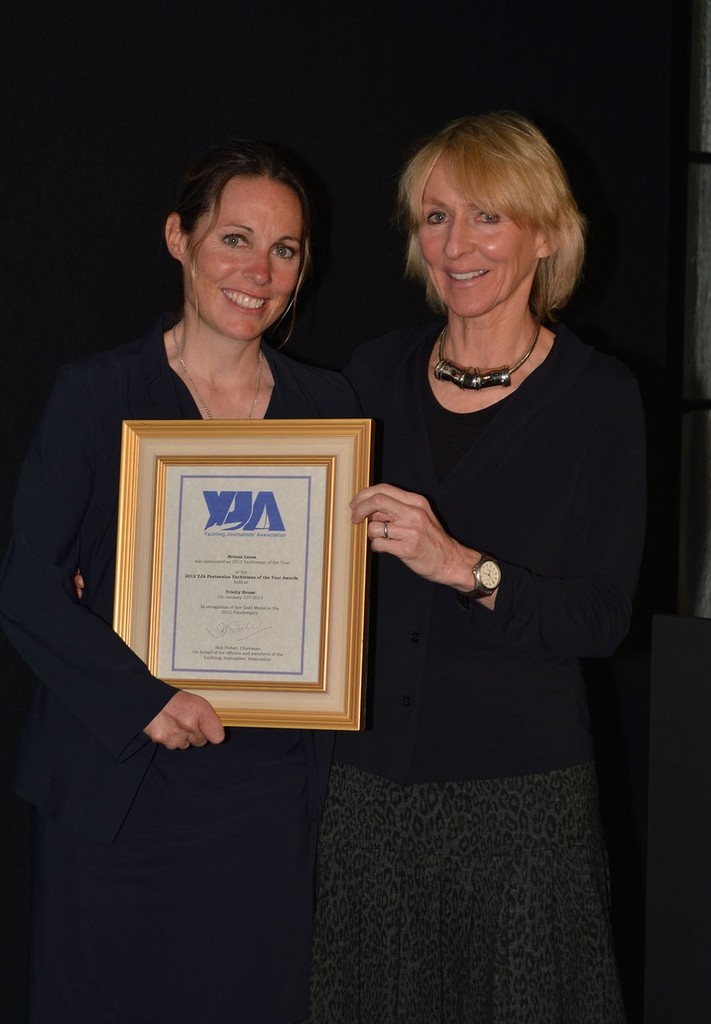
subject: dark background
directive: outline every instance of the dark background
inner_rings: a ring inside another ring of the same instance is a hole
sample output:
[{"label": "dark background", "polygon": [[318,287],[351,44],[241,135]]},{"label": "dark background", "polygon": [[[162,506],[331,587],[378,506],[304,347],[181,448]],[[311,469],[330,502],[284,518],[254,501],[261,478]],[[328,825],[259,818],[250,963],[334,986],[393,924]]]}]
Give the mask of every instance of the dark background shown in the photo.
[{"label": "dark background", "polygon": [[646,1007],[645,1024],[707,1024],[711,1002],[711,935],[708,928],[711,911],[711,880],[708,872],[711,861],[711,749],[708,726],[711,716],[711,687],[708,682],[711,659],[711,619],[658,614],[654,620],[653,640],[650,760],[649,845],[647,879]]},{"label": "dark background", "polygon": [[[73,0],[52,7],[29,2],[6,15],[0,43],[2,229],[0,233],[0,414],[3,418],[2,545],[7,540],[9,503],[22,456],[59,364],[140,335],[173,300],[176,275],[163,251],[162,226],[184,167],[214,142],[233,136],[270,139],[291,147],[310,166],[321,216],[316,274],[290,352],[339,369],[357,342],[429,316],[417,287],[402,280],[403,242],[392,221],[396,175],[413,143],[459,115],[506,108],[519,110],[539,123],[562,156],[592,231],[585,281],[564,319],[585,339],[620,355],[640,377],[649,422],[651,509],[647,551],[632,637],[612,664],[591,667],[591,698],[596,725],[621,962],[632,1022],[641,1019],[649,636],[652,611],[674,611],[678,489],[678,411],[682,317],[676,313],[683,299],[683,248],[688,22],[687,4],[661,0],[576,0],[421,3],[204,0],[200,3]],[[12,752],[32,682],[2,637],[0,731],[1,1002],[7,1022],[22,1022],[26,963],[28,891],[28,809],[8,791]]]}]

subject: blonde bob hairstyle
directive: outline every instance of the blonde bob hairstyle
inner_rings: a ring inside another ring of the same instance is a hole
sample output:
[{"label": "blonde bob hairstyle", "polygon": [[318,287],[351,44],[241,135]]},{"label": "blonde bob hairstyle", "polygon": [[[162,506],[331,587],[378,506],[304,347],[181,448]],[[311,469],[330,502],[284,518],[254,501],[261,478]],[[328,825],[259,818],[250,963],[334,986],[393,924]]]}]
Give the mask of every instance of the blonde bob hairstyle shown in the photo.
[{"label": "blonde bob hairstyle", "polygon": [[503,111],[457,119],[423,144],[405,166],[399,182],[398,206],[401,221],[408,234],[406,273],[426,284],[428,303],[440,313],[445,308],[431,282],[419,243],[419,230],[423,222],[422,200],[427,182],[435,165],[440,161],[446,164],[463,196],[487,212],[504,214],[516,223],[541,232],[550,246],[551,255],[540,259],[529,298],[531,313],[536,321],[552,320],[556,310],[564,306],[572,294],[579,279],[584,258],[586,222],[573,197],[565,170],[555,152],[537,127],[518,113]]}]

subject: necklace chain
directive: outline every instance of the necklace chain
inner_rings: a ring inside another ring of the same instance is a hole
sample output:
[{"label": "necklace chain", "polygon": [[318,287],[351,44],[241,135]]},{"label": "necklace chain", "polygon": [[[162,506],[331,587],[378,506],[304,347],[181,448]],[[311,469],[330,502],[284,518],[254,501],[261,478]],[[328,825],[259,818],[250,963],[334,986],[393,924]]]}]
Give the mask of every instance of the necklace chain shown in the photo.
[{"label": "necklace chain", "polygon": [[445,358],[445,348],[447,337],[447,324],[439,335],[438,361],[434,369],[434,375],[437,380],[449,381],[457,385],[460,389],[475,390],[496,386],[509,387],[511,374],[522,366],[533,352],[540,334],[540,325],[536,324],[530,345],[521,358],[510,367],[506,366],[488,370],[482,370],[470,367],[462,368]]},{"label": "necklace chain", "polygon": [[[172,334],[177,357],[185,377],[189,384],[205,414],[206,420],[214,420],[213,415],[190,373],[183,358],[181,349],[178,342],[175,324],[172,329]],[[263,367],[263,353],[260,347],[255,391],[251,403],[247,418],[248,420],[252,420],[260,392]]]}]

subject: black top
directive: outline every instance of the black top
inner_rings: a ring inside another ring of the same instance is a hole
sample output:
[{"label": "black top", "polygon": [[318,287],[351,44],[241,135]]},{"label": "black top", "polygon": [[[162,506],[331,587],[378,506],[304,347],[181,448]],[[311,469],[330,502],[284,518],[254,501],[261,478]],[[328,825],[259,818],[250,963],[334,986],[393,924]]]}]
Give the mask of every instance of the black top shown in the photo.
[{"label": "black top", "polygon": [[437,480],[420,396],[420,361],[436,341],[437,328],[398,331],[358,349],[346,371],[368,415],[381,422],[383,440],[381,480],[427,496],[446,529],[465,545],[492,554],[501,562],[503,576],[493,613],[473,600],[462,602],[451,588],[425,581],[387,554],[374,558],[374,575],[378,580],[376,620],[371,641],[372,661],[369,727],[364,734],[337,736],[337,758],[402,783],[506,776],[554,770],[592,759],[592,746],[579,658],[611,655],[627,632],[643,539],[645,511],[644,430],[637,384],[625,366],[583,344],[565,326],[559,326],[550,356],[506,399],[450,472]]},{"label": "black top", "polygon": [[[167,362],[161,321],[144,339],[62,368],[26,458],[15,498],[12,541],[0,580],[0,613],[6,633],[39,679],[20,742],[15,783],[18,793],[35,803],[45,815],[89,839],[109,842],[116,836],[152,759],[161,755],[142,730],[176,692],[154,676],[112,629],[120,452],[122,420],[199,418],[198,410]],[[268,415],[301,418],[359,416],[361,411],[349,384],[336,373],[304,366],[264,347],[275,382]],[[221,772],[225,758],[253,764],[263,757],[292,756],[294,731],[243,729],[240,742],[201,749]],[[307,757],[318,777],[312,780],[315,799],[328,769],[329,734],[305,733],[299,756]],[[74,595],[73,574],[80,565],[86,586],[80,603]]]},{"label": "black top", "polygon": [[429,378],[430,351],[428,346],[422,346],[420,358],[420,395],[433,465],[438,481],[442,481],[455,467],[469,448],[479,437],[490,421],[494,418],[500,407],[500,402],[472,413],[458,413],[448,410],[437,401],[430,385]]}]

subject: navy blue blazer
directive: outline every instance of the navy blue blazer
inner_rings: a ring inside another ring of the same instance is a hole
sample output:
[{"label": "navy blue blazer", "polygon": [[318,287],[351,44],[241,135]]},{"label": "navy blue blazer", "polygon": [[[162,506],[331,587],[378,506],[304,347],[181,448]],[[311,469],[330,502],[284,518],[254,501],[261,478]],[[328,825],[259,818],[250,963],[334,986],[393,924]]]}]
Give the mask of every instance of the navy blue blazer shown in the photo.
[{"label": "navy blue blazer", "polygon": [[[142,731],[174,694],[174,689],[155,677],[112,629],[121,430],[123,419],[169,419],[182,417],[177,379],[167,363],[161,321],[142,340],[62,368],[26,458],[15,498],[12,539],[0,579],[0,618],[8,637],[40,680],[19,743],[15,790],[52,818],[88,839],[109,843],[116,836],[156,749]],[[264,347],[274,378],[279,414],[292,418],[360,416],[360,409],[350,385],[337,373],[305,366]],[[332,741],[329,733],[304,734],[314,771],[314,794],[324,793]],[[80,603],[74,594],[73,575],[80,565],[86,586]]]}]

